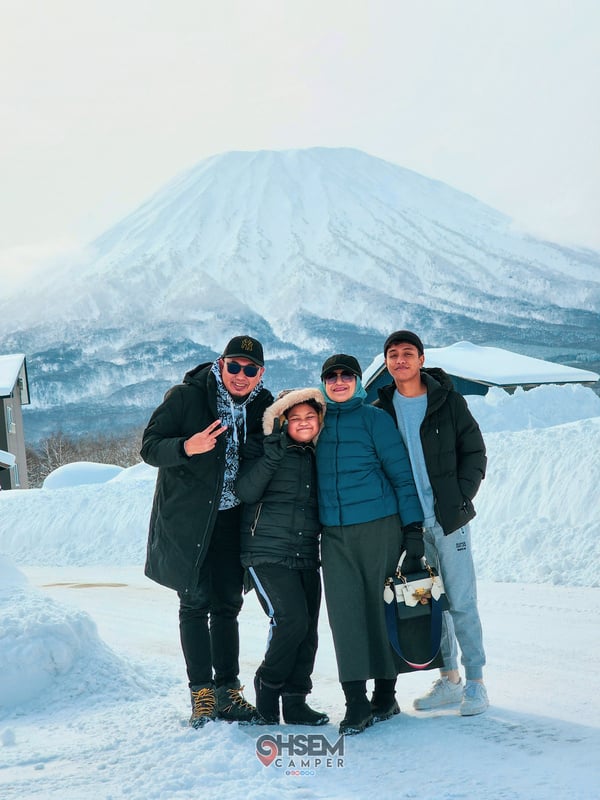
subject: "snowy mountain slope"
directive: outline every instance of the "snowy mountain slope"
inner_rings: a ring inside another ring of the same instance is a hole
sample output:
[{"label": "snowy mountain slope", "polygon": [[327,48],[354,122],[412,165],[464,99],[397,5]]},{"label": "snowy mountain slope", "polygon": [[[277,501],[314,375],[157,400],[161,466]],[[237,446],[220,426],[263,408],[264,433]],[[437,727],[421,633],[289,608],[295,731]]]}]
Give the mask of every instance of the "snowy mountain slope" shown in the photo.
[{"label": "snowy mountain slope", "polygon": [[[530,303],[541,319],[553,320],[559,308],[597,311],[600,300],[600,259],[597,254],[569,251],[513,232],[509,219],[468,196],[439,183],[352,149],[314,149],[282,152],[230,153],[208,159],[173,181],[89,247],[88,261],[66,266],[27,298],[39,312],[34,319],[91,319],[119,325],[125,312],[136,320],[197,319],[199,312],[220,315],[247,305],[270,322],[277,334],[289,334],[289,313],[308,313],[352,323],[364,309],[364,322],[390,326],[380,318],[381,303],[397,310],[397,302],[433,305],[440,310],[504,319],[510,314],[528,319]],[[506,301],[503,308],[493,307],[499,297]],[[62,309],[47,300],[60,297]],[[30,310],[23,321],[32,322]]]},{"label": "snowy mountain slope", "polygon": [[93,242],[79,261],[49,267],[46,276],[18,292],[19,314],[15,317],[14,298],[0,298],[0,350],[27,352],[36,418],[54,426],[60,422],[61,404],[73,402],[72,412],[93,425],[99,409],[119,414],[124,394],[131,411],[143,401],[145,410],[157,404],[165,384],[179,379],[195,359],[214,358],[229,336],[246,330],[264,340],[271,384],[274,388],[314,381],[322,358],[332,351],[350,350],[367,363],[379,349],[386,333],[403,325],[420,330],[427,345],[443,345],[463,339],[571,359],[600,359],[600,254],[539,242],[514,230],[508,217],[449,187],[356,150],[318,148],[288,151],[234,152],[209,158],[167,184],[138,209]]}]

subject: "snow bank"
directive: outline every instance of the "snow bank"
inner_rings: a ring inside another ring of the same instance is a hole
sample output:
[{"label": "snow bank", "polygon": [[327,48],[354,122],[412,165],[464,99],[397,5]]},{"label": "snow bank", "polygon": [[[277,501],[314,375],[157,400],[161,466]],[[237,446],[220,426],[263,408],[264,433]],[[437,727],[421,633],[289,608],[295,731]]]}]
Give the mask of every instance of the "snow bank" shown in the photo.
[{"label": "snow bank", "polygon": [[63,700],[89,695],[90,702],[94,702],[101,696],[106,697],[107,691],[130,697],[141,692],[139,670],[135,670],[111,651],[99,638],[95,623],[87,613],[68,609],[31,587],[25,577],[4,557],[0,562],[0,713],[28,703],[43,694],[45,705],[60,695]]},{"label": "snow bank", "polygon": [[107,483],[68,487],[55,491],[39,490],[0,492],[0,551],[19,564],[55,566],[114,565],[144,564],[146,538],[154,485],[155,470],[142,464],[142,470],[136,467],[124,471]]},{"label": "snow bank", "polygon": [[62,466],[50,473],[43,482],[43,489],[56,489],[74,486],[103,483],[110,480],[119,475],[123,471],[122,467],[114,465],[89,462],[74,462]]},{"label": "snow bank", "polygon": [[468,405],[484,433],[503,431],[519,431],[534,428],[544,428],[594,417],[600,416],[600,397],[590,388],[578,384],[561,386],[551,385],[540,386],[527,391],[519,387],[512,396],[500,388],[492,387],[486,396],[466,396]]},{"label": "snow bank", "polygon": [[488,472],[476,499],[477,516],[472,524],[474,552],[480,576],[493,580],[585,586],[600,586],[597,565],[600,561],[600,520],[598,500],[600,481],[600,416],[595,418],[556,427],[515,432],[487,434]]}]

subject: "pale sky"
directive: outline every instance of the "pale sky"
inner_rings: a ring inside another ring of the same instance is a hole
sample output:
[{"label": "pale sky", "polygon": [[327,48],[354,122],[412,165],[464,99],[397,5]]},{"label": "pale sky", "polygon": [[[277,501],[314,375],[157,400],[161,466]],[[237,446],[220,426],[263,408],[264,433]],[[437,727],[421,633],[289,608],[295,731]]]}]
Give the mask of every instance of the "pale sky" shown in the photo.
[{"label": "pale sky", "polygon": [[172,177],[211,155],[231,150],[280,149],[320,146],[353,146],[467,192],[513,217],[520,227],[541,237],[600,250],[600,1],[591,0],[212,0],[0,0],[0,277],[6,284],[16,267],[23,272],[49,255],[78,248],[127,214]]}]

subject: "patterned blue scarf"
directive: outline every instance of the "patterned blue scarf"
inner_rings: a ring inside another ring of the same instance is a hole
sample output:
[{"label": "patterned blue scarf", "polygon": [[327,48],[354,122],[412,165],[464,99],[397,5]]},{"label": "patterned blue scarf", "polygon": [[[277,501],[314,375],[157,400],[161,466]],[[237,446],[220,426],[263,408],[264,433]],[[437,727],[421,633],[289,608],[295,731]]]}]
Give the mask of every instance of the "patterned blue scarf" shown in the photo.
[{"label": "patterned blue scarf", "polygon": [[219,367],[218,361],[214,361],[211,370],[217,381],[217,412],[222,424],[227,426],[227,431],[223,434],[226,438],[225,466],[223,486],[218,510],[224,510],[232,508],[240,504],[240,500],[235,496],[234,486],[239,470],[239,443],[240,439],[246,440],[246,406],[259,394],[263,387],[262,379],[246,399],[240,402],[236,401],[228,392],[223,383]]}]

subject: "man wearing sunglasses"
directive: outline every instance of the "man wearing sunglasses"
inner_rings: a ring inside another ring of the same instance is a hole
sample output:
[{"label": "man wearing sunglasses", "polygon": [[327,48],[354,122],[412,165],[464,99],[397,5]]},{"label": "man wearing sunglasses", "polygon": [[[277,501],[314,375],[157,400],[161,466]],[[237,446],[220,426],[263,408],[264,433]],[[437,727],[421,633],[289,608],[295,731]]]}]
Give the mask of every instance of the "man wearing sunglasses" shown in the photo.
[{"label": "man wearing sunglasses", "polygon": [[262,344],[251,336],[236,336],[228,342],[221,356],[213,362],[201,364],[186,374],[182,383],[171,388],[151,417],[143,435],[141,455],[145,462],[159,468],[151,515],[145,573],[151,579],[178,592],[180,637],[189,683],[192,704],[191,727],[198,728],[217,718],[232,721],[254,722],[258,719],[255,708],[244,700],[239,680],[239,646],[238,617],[242,604],[243,571],[240,559],[240,502],[234,490],[241,455],[247,440],[254,436],[262,437],[262,419],[264,411],[274,401],[271,393],[263,387],[264,361]]}]

